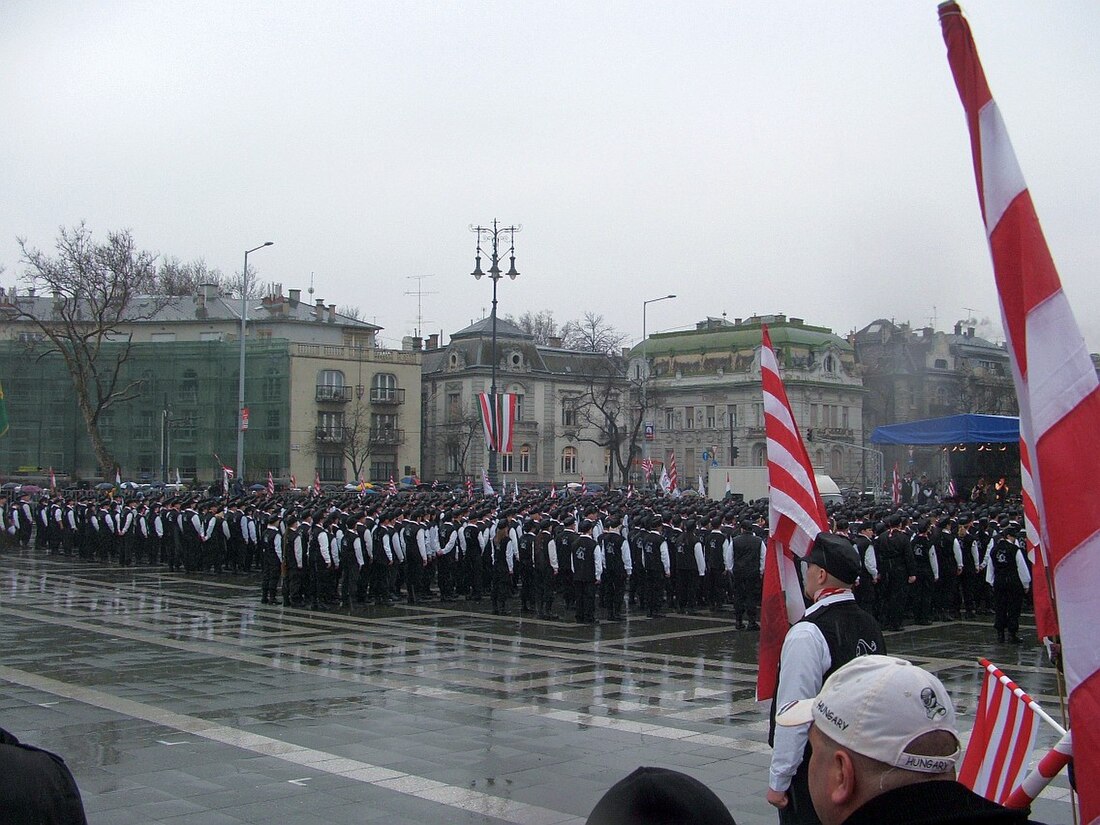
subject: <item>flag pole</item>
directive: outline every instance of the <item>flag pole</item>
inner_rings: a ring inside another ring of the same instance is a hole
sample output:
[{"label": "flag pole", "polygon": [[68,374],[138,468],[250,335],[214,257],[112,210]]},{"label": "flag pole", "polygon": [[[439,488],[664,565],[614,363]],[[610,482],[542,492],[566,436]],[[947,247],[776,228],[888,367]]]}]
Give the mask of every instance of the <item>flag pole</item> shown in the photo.
[{"label": "flag pole", "polygon": [[[1018,787],[1014,789],[1004,804],[1005,808],[1020,809],[1027,809],[1043,790],[1072,759],[1072,732],[1067,732],[1039,762]],[[1074,811],[1074,817],[1076,822],[1076,806],[1072,806]]]},{"label": "flag pole", "polygon": [[1046,713],[1039,704],[989,660],[983,658],[979,660],[980,664],[1017,698],[1021,701],[1041,719],[1046,722],[1058,732],[1060,736],[1064,736],[1068,733],[1065,728]]}]

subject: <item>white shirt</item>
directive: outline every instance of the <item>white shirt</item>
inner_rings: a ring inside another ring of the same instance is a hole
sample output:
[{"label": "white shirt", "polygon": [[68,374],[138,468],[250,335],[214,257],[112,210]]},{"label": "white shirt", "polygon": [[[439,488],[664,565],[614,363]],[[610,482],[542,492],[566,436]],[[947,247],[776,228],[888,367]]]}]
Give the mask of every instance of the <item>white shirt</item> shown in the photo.
[{"label": "white shirt", "polygon": [[[827,643],[819,628],[811,622],[802,621],[795,624],[788,630],[783,644],[780,663],[780,678],[776,694],[776,707],[782,707],[789,702],[817,696],[823,684],[825,674],[831,666],[831,657]],[[803,756],[808,737],[809,724],[796,727],[776,726],[773,751],[769,774],[769,788],[778,791],[787,791]],[[850,590],[825,597],[806,610],[808,616],[832,604],[855,599]]]}]

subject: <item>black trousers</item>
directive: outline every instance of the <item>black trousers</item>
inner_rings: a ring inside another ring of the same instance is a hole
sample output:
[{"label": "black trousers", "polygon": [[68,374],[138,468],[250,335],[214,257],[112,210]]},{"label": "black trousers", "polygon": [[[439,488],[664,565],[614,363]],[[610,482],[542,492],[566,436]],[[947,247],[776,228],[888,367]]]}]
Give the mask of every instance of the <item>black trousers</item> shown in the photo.
[{"label": "black trousers", "polygon": [[576,622],[593,622],[595,618],[596,583],[592,581],[582,581],[574,579],[575,605]]}]

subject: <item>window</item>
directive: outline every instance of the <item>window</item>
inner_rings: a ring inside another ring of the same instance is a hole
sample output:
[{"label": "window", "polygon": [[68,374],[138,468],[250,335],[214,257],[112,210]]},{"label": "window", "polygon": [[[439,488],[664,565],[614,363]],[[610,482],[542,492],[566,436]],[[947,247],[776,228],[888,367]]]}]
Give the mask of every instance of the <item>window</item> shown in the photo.
[{"label": "window", "polygon": [[371,430],[397,429],[397,415],[393,414],[385,414],[373,413],[371,416]]},{"label": "window", "polygon": [[266,415],[264,437],[265,440],[278,440],[280,436],[281,420],[281,412],[278,408],[266,410]]},{"label": "window", "polygon": [[675,421],[675,416],[673,408],[665,408],[665,429],[670,430],[674,429]]},{"label": "window", "polygon": [[948,369],[948,363],[946,359],[935,359],[934,365],[936,369]]},{"label": "window", "polygon": [[641,366],[638,362],[634,366],[634,381],[640,381],[642,376],[641,372]]},{"label": "window", "polygon": [[849,408],[845,406],[841,407],[842,419],[842,426],[844,430],[850,429],[850,425]]},{"label": "window", "polygon": [[193,479],[197,476],[196,459],[195,455],[182,455],[178,458],[179,463],[176,469],[179,472],[182,479]]},{"label": "window", "polygon": [[343,387],[345,383],[343,371],[326,369],[319,372],[317,384],[319,385],[333,387]]},{"label": "window", "polygon": [[843,476],[843,456],[842,451],[838,448],[834,448],[830,456],[829,473],[835,478],[839,478]]},{"label": "window", "polygon": [[764,444],[755,444],[752,449],[752,460],[753,466],[760,467],[766,466],[766,449]]},{"label": "window", "polygon": [[455,392],[447,394],[447,398],[446,419],[448,423],[456,423],[461,421],[463,417],[462,410],[461,393]]},{"label": "window", "polygon": [[147,440],[152,438],[154,426],[154,413],[151,411],[140,411],[137,417],[133,432],[133,438],[141,440]]},{"label": "window", "polygon": [[344,432],[344,417],[342,412],[319,412],[317,420],[317,437],[319,441],[338,441],[342,440]]},{"label": "window", "polygon": [[501,472],[506,473],[513,472],[513,464],[514,466],[513,455],[510,453],[500,453],[501,465]]},{"label": "window", "polygon": [[264,376],[262,394],[263,400],[268,402],[280,400],[282,383],[278,368],[269,368]]},{"label": "window", "polygon": [[157,343],[174,342],[176,339],[176,332],[155,332],[151,334],[151,341]]},{"label": "window", "polygon": [[690,430],[694,429],[695,423],[695,407],[685,407],[684,421],[685,429]]},{"label": "window", "polygon": [[711,405],[705,408],[706,427],[709,429],[714,429],[716,425],[715,414],[715,407]]},{"label": "window", "polygon": [[764,418],[763,403],[753,403],[755,427],[764,427]]},{"label": "window", "polygon": [[182,380],[179,386],[178,398],[181,403],[197,403],[198,381],[198,377],[196,371],[189,369],[183,373]]},{"label": "window", "polygon": [[459,451],[457,445],[449,445],[447,451],[447,469],[448,473],[455,474],[460,472]]},{"label": "window", "polygon": [[738,426],[737,415],[737,408],[735,404],[727,405],[727,426],[734,427]]},{"label": "window", "polygon": [[322,482],[336,482],[343,481],[345,477],[344,459],[342,454],[336,453],[319,453],[317,457],[318,461],[317,472]]},{"label": "window", "polygon": [[809,427],[817,427],[819,418],[819,409],[817,404],[810,403],[809,408]]},{"label": "window", "polygon": [[531,472],[531,464],[530,460],[531,456],[531,447],[529,444],[525,444],[520,447],[518,472],[523,473],[527,473]]},{"label": "window", "polygon": [[611,465],[612,458],[610,449],[605,448],[603,457],[604,459],[603,464],[604,470],[603,470],[605,478],[609,474]]},{"label": "window", "polygon": [[566,399],[562,401],[561,420],[562,426],[571,427],[576,426],[576,414],[575,401],[572,399]]},{"label": "window", "polygon": [[200,331],[199,340],[202,341],[210,341],[219,342],[223,340],[223,334],[218,331]]},{"label": "window", "polygon": [[523,410],[524,406],[524,395],[519,393],[515,394],[516,404],[515,421],[524,421],[524,414]]},{"label": "window", "polygon": [[563,449],[561,455],[561,471],[563,475],[577,474],[577,452],[576,448],[570,446]]},{"label": "window", "polygon": [[825,356],[823,363],[824,370],[828,373],[836,373],[836,360],[832,354],[830,354]]},{"label": "window", "polygon": [[371,388],[371,402],[397,401],[397,380],[395,375],[386,373],[378,373],[373,376]]},{"label": "window", "polygon": [[350,400],[350,387],[346,387],[343,371],[327,369],[318,373],[316,392],[316,401],[345,401]]},{"label": "window", "polygon": [[[195,411],[185,411],[176,419],[174,431],[174,437],[182,439],[195,439],[197,415]],[[237,415],[234,411],[234,417]]]},{"label": "window", "polygon": [[370,474],[372,482],[387,482],[391,478],[396,478],[396,463],[391,461],[376,461],[371,463]]}]

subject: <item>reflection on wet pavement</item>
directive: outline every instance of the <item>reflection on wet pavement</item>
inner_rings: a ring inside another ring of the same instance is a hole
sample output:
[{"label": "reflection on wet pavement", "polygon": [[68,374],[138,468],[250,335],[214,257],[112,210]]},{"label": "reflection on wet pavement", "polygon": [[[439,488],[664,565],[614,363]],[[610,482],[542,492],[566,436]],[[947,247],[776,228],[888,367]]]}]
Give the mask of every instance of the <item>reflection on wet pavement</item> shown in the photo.
[{"label": "reflection on wet pavement", "polygon": [[[732,630],[730,615],[634,619],[592,627],[513,616],[492,616],[471,604],[374,607],[319,613],[258,604],[258,584],[246,577],[196,578],[141,567],[124,570],[29,552],[0,554],[0,644],[0,726],[65,757],[80,785],[91,822],[287,823],[402,822],[582,822],[603,791],[641,764],[685,770],[715,790],[741,823],[777,821],[763,799],[768,774],[767,708],[754,702],[756,634]],[[970,728],[981,675],[973,660],[983,655],[993,659],[1058,718],[1057,685],[1039,647],[994,645],[989,622],[946,623],[887,635],[889,650],[937,672],[954,695],[963,726]],[[1036,819],[1070,822],[1064,779],[1060,779],[1035,806]],[[1054,735],[1043,729],[1040,744],[1053,744]]]}]

